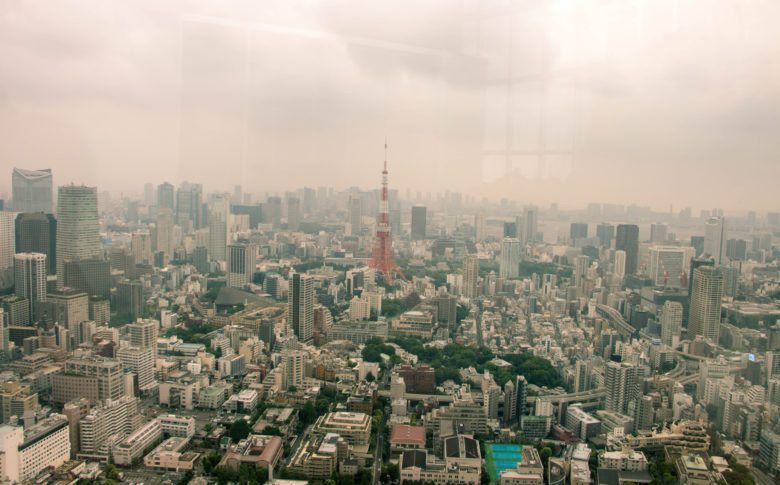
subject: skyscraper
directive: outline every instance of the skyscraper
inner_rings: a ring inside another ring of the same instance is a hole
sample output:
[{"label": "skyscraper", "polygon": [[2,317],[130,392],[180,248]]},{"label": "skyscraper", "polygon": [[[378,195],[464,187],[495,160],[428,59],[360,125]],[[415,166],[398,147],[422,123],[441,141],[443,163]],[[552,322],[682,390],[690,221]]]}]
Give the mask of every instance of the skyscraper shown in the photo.
[{"label": "skyscraper", "polygon": [[312,277],[304,274],[295,273],[290,277],[288,296],[288,328],[292,330],[297,337],[299,341],[306,342],[312,341],[313,332],[314,281]]},{"label": "skyscraper", "polygon": [[19,253],[14,256],[14,269],[15,293],[18,297],[26,299],[29,306],[29,314],[33,321],[37,321],[39,302],[45,302],[47,291],[46,285],[47,267],[47,259],[45,254],[37,253]]},{"label": "skyscraper", "polygon": [[227,287],[242,288],[252,283],[254,272],[256,268],[257,247],[254,244],[240,243],[228,245],[228,260]]},{"label": "skyscraper", "polygon": [[519,271],[519,267],[521,255],[521,244],[519,240],[515,238],[503,238],[500,259],[500,277],[507,279],[518,278],[520,273]]},{"label": "skyscraper", "polygon": [[167,182],[165,182],[157,186],[157,209],[169,209],[172,213],[175,209],[174,200],[174,186]]},{"label": "skyscraper", "polygon": [[300,201],[297,197],[289,197],[287,200],[287,226],[290,231],[296,231],[300,230],[300,226],[302,215],[302,211]]},{"label": "skyscraper", "polygon": [[652,243],[659,244],[664,244],[667,240],[668,234],[668,225],[663,223],[652,223],[650,229],[651,229],[650,240]]},{"label": "skyscraper", "polygon": [[615,228],[612,224],[606,223],[599,223],[596,228],[596,235],[599,240],[602,247],[611,247],[615,234]]},{"label": "skyscraper", "polygon": [[584,239],[588,238],[588,223],[575,222],[570,224],[570,239],[572,243],[579,239]]},{"label": "skyscraper", "polygon": [[427,207],[420,205],[416,205],[411,208],[411,240],[422,240],[426,239],[427,231]]},{"label": "skyscraper", "polygon": [[685,248],[673,246],[654,246],[649,249],[650,263],[648,272],[655,285],[672,288],[677,288],[681,287],[683,280],[682,275],[687,271],[690,260],[695,250],[689,247]]},{"label": "skyscraper", "polygon": [[151,349],[153,362],[156,362],[157,348],[157,341],[160,323],[156,320],[152,319],[142,319],[138,318],[132,323],[127,325],[130,343],[131,346],[143,349]]},{"label": "skyscraper", "polygon": [[264,216],[265,222],[271,224],[274,229],[278,229],[281,224],[281,197],[268,197],[267,201],[265,205],[266,210],[263,214]]},{"label": "skyscraper", "polygon": [[64,261],[74,261],[86,259],[101,259],[102,255],[97,204],[97,192],[95,187],[69,185],[59,187],[58,194],[58,205],[57,209],[58,221],[56,245],[57,263],[57,282],[58,288],[62,288],[64,283]]},{"label": "skyscraper", "polygon": [[107,298],[110,296],[111,283],[110,266],[109,262],[102,259],[86,259],[74,261],[66,261],[64,265],[64,286],[80,290],[90,295],[97,295]]},{"label": "skyscraper", "polygon": [[524,209],[523,225],[523,231],[520,239],[523,244],[532,243],[536,242],[538,230],[538,216],[536,207],[529,206]]},{"label": "skyscraper", "polygon": [[122,279],[117,286],[117,311],[120,316],[133,321],[142,316],[143,305],[142,292],[142,286],[140,281],[136,280]]},{"label": "skyscraper", "polygon": [[349,199],[348,210],[349,235],[359,235],[362,231],[362,200],[360,196],[356,194],[351,194]]},{"label": "skyscraper", "polygon": [[202,185],[184,182],[177,191],[176,210],[176,223],[185,228],[199,229],[203,226],[202,215]]},{"label": "skyscraper", "polygon": [[638,226],[631,224],[621,224],[617,226],[616,235],[616,250],[620,250],[625,251],[626,255],[625,274],[631,275],[636,274],[637,270],[639,253],[639,230]]},{"label": "skyscraper", "polygon": [[51,169],[35,170],[29,170],[14,168],[12,176],[12,186],[13,208],[15,212],[37,212],[52,213],[53,209],[53,195],[52,174]]},{"label": "skyscraper", "polygon": [[580,255],[575,257],[574,266],[574,285],[578,290],[582,290],[584,287],[584,283],[587,277],[588,270],[590,266],[590,258],[584,255]]},{"label": "skyscraper", "polygon": [[477,254],[469,254],[464,257],[463,268],[463,295],[467,298],[475,298],[477,295],[477,284],[479,272],[479,260]]},{"label": "skyscraper", "polygon": [[225,193],[215,197],[208,206],[210,206],[208,223],[209,227],[209,235],[208,254],[212,261],[225,261],[227,257],[228,228],[229,206],[229,201]]},{"label": "skyscraper", "polygon": [[15,217],[14,213],[8,212],[0,212],[0,288],[6,288],[13,285],[13,257],[15,253]]},{"label": "skyscraper", "polygon": [[605,408],[606,410],[628,415],[630,411],[632,402],[635,404],[639,394],[639,378],[636,366],[626,362],[619,362],[609,361],[605,368],[605,388],[606,393]]},{"label": "skyscraper", "polygon": [[56,234],[57,222],[52,214],[40,213],[25,213],[17,215],[15,221],[15,230],[16,252],[21,253],[40,253],[47,255],[48,274],[52,275],[56,274]]},{"label": "skyscraper", "polygon": [[574,392],[584,392],[590,390],[591,384],[591,366],[587,361],[577,360],[575,364]]},{"label": "skyscraper", "polygon": [[723,274],[713,266],[700,266],[693,271],[692,291],[689,315],[688,334],[691,339],[698,335],[703,336],[717,343],[719,338],[721,309],[721,303],[724,285]]},{"label": "skyscraper", "polygon": [[517,393],[514,384],[510,378],[504,386],[504,424],[507,425],[517,420]]},{"label": "skyscraper", "polygon": [[147,231],[140,231],[132,234],[131,244],[131,248],[136,264],[152,264],[153,258],[151,247],[151,234]]},{"label": "skyscraper", "polygon": [[683,315],[683,306],[678,302],[666,301],[663,306],[661,318],[661,339],[663,344],[675,348],[679,345]]},{"label": "skyscraper", "polygon": [[714,259],[716,266],[728,263],[727,252],[727,243],[728,237],[726,219],[723,217],[713,217],[708,220],[705,226],[704,247],[704,253],[709,255]]},{"label": "skyscraper", "polygon": [[614,275],[620,278],[624,277],[626,273],[626,252],[622,250],[616,250],[614,256],[614,264],[613,271]]},{"label": "skyscraper", "polygon": [[475,215],[475,239],[477,243],[485,241],[486,236],[486,219],[484,213],[480,212]]},{"label": "skyscraper", "polygon": [[166,259],[172,259],[174,247],[173,234],[174,219],[172,210],[168,208],[161,208],[158,212],[156,227],[156,245],[157,251],[162,251],[165,255]]}]

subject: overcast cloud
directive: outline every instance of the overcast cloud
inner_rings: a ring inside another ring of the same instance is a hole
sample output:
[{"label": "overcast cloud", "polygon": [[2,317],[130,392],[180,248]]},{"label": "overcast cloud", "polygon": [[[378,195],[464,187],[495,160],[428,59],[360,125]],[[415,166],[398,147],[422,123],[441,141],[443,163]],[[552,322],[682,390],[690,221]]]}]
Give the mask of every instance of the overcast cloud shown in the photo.
[{"label": "overcast cloud", "polygon": [[56,183],[86,183],[103,189],[139,192],[144,182],[202,182],[208,190],[230,189],[237,182],[258,195],[302,186],[377,187],[385,135],[390,142],[391,185],[404,192],[458,190],[478,195],[575,206],[591,202],[635,202],[659,208],[779,209],[775,189],[780,171],[780,6],[776,0],[505,1],[448,0],[376,2],[354,1],[77,1],[1,0],[0,5],[0,174],[0,191],[9,192],[11,167],[53,168]]}]

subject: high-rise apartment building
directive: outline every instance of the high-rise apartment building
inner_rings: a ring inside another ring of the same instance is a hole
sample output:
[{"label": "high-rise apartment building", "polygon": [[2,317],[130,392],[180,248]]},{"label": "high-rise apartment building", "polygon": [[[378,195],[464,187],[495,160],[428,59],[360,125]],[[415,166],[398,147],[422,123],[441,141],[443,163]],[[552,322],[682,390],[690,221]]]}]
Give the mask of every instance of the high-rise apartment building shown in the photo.
[{"label": "high-rise apartment building", "polygon": [[678,302],[666,301],[662,309],[661,322],[661,339],[663,344],[673,348],[676,348],[680,341],[683,313],[683,306]]},{"label": "high-rise apartment building", "polygon": [[252,283],[254,273],[256,268],[257,260],[257,245],[246,243],[237,243],[228,246],[228,258],[227,287],[242,288]]},{"label": "high-rise apartment building", "polygon": [[520,270],[519,268],[521,257],[521,241],[515,238],[504,238],[502,242],[500,260],[499,277],[507,279],[518,278],[520,274]]},{"label": "high-rise apartment building", "polygon": [[14,256],[14,270],[15,292],[18,297],[26,299],[29,309],[29,314],[34,322],[38,320],[39,303],[46,301],[47,287],[46,289],[47,277],[47,259],[45,254],[35,253],[19,253]]},{"label": "high-rise apartment building", "polygon": [[411,208],[411,240],[422,240],[426,239],[427,233],[427,207],[422,205],[416,205]]},{"label": "high-rise apartment building", "polygon": [[724,287],[723,274],[717,268],[710,266],[700,266],[694,270],[693,275],[691,300],[689,314],[688,335],[692,339],[698,334],[717,343],[719,338],[721,311],[721,303]]},{"label": "high-rise apartment building", "polygon": [[39,253],[47,255],[47,265],[48,263],[47,273],[52,275],[56,273],[56,234],[57,222],[52,214],[38,213],[23,213],[17,215],[15,221],[15,251],[18,253]]},{"label": "high-rise apartment building", "polygon": [[638,268],[639,246],[639,230],[638,226],[630,224],[621,224],[617,226],[616,235],[616,250],[620,250],[624,251],[626,255],[625,260],[625,274],[630,275],[636,274]]},{"label": "high-rise apartment building", "polygon": [[630,363],[609,361],[605,368],[605,388],[606,393],[605,410],[616,412],[623,414],[629,414],[633,402],[635,407],[639,394],[639,379],[638,370],[636,366]]},{"label": "high-rise apartment building", "polygon": [[464,257],[463,268],[463,295],[467,298],[475,298],[477,295],[477,286],[479,274],[479,257],[475,254],[469,254]]},{"label": "high-rise apartment building", "polygon": [[314,281],[312,277],[304,274],[294,273],[291,277],[289,282],[288,301],[288,328],[292,330],[295,336],[302,342],[308,342],[312,339],[313,331]]},{"label": "high-rise apartment building", "polygon": [[59,187],[57,212],[58,218],[56,246],[57,262],[57,283],[59,288],[64,287],[64,262],[69,261],[75,261],[87,259],[102,259],[102,255],[97,204],[97,191],[95,187],[70,185]]},{"label": "high-rise apartment building", "polygon": [[53,209],[53,181],[51,169],[35,170],[29,170],[14,168],[12,176],[12,186],[13,208],[15,212],[23,213],[28,212],[35,212],[52,213]]}]

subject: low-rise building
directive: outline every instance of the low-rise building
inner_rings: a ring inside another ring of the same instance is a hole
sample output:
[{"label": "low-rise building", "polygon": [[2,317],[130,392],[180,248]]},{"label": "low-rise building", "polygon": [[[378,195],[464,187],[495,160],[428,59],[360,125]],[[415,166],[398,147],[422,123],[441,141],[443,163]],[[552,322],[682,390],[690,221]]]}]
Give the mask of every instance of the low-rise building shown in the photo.
[{"label": "low-rise building", "polygon": [[255,390],[245,389],[236,394],[232,394],[223,405],[224,409],[229,412],[251,413],[256,408],[259,401],[259,393]]},{"label": "low-rise building", "polygon": [[346,439],[333,432],[302,443],[296,451],[288,464],[288,470],[298,475],[314,480],[324,480],[331,476],[341,462],[347,459],[350,453],[350,446]]},{"label": "low-rise building", "polygon": [[421,426],[413,426],[402,424],[395,424],[392,428],[390,440],[391,451],[396,452],[406,450],[420,450],[425,449],[426,443],[426,437],[425,428]]},{"label": "low-rise building", "polygon": [[268,478],[272,480],[274,470],[282,456],[283,452],[283,443],[281,438],[277,436],[273,436],[250,434],[247,438],[242,440],[235,444],[231,444],[218,465],[218,467],[224,467],[233,470],[238,470],[242,464],[248,464],[258,468],[265,468],[268,472]]},{"label": "low-rise building", "polygon": [[161,429],[164,436],[169,437],[191,438],[195,434],[196,428],[195,418],[191,416],[180,416],[169,414],[167,415],[161,415],[157,418],[160,422]]},{"label": "low-rise building", "polygon": [[411,481],[419,482],[452,483],[467,485],[476,485],[480,483],[481,477],[481,466],[473,467],[461,466],[455,462],[451,463],[439,460],[426,450],[407,450],[402,453],[400,460],[400,476],[401,484]]},{"label": "low-rise building", "polygon": [[189,438],[177,437],[171,437],[163,442],[147,455],[144,459],[144,466],[152,468],[161,468],[178,472],[184,470],[193,470],[195,462],[200,454],[193,452],[187,452],[183,451],[189,442]]},{"label": "low-rise building", "polygon": [[314,433],[323,436],[329,434],[338,434],[343,438],[351,445],[357,449],[367,449],[370,443],[371,431],[371,417],[364,413],[336,412],[332,412],[319,417],[313,428]]}]

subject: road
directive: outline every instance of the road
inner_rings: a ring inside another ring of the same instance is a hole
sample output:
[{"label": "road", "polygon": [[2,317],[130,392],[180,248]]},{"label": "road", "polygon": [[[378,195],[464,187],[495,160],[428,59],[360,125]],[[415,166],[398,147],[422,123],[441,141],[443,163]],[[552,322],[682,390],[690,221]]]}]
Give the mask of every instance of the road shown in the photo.
[{"label": "road", "polygon": [[390,411],[389,407],[384,407],[382,420],[377,429],[377,437],[374,455],[374,461],[372,470],[373,474],[372,484],[379,485],[380,481],[382,460],[383,438],[385,432],[387,417]]}]

